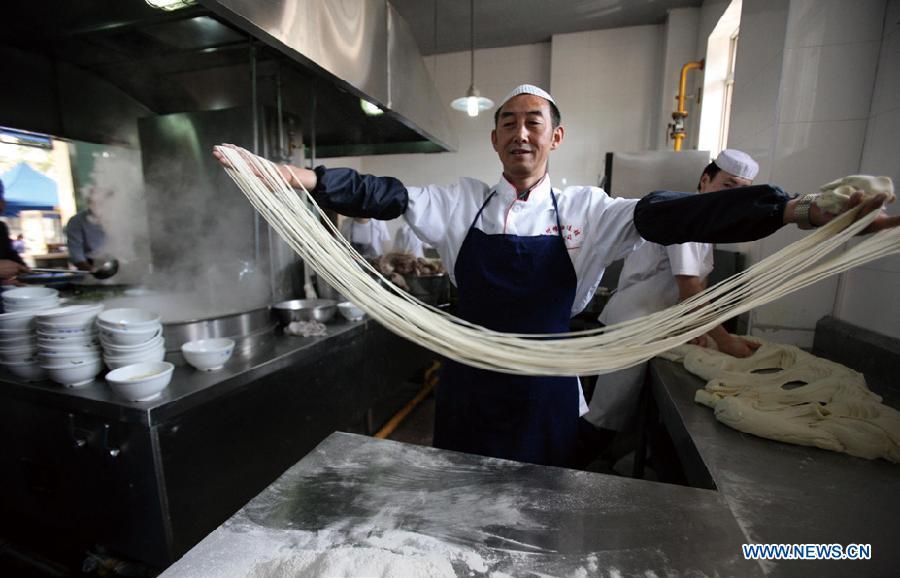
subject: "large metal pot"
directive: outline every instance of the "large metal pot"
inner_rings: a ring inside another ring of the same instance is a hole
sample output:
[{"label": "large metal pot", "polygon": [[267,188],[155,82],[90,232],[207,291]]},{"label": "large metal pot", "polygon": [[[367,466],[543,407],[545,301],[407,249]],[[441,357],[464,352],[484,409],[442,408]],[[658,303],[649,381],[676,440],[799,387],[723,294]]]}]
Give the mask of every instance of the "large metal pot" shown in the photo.
[{"label": "large metal pot", "polygon": [[167,351],[180,353],[181,347],[184,343],[190,341],[223,337],[235,340],[236,344],[235,352],[248,353],[270,337],[275,327],[271,319],[268,306],[248,311],[232,313],[214,317],[181,321],[172,321],[164,323],[164,334]]},{"label": "large metal pot", "polygon": [[422,302],[431,305],[440,305],[449,302],[449,276],[445,273],[441,274],[429,275],[404,275],[403,277],[407,284],[411,293]]},{"label": "large metal pot", "polygon": [[303,299],[280,302],[272,306],[272,310],[280,322],[285,325],[289,324],[296,321],[317,321],[323,323],[327,323],[335,315],[337,302],[335,300],[323,299]]}]

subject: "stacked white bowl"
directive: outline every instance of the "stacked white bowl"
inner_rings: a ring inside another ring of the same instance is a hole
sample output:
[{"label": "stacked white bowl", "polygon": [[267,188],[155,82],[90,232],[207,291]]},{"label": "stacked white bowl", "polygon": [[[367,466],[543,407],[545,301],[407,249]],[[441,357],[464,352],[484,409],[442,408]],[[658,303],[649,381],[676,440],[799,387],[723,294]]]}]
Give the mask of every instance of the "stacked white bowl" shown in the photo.
[{"label": "stacked white bowl", "polygon": [[38,351],[34,329],[34,317],[36,310],[0,314],[0,364],[11,373],[19,378],[31,381],[45,378],[45,373],[38,363],[37,355]]},{"label": "stacked white bowl", "polygon": [[65,386],[76,387],[90,383],[103,369],[95,322],[96,318],[103,308],[102,303],[93,305],[71,305],[39,312],[35,316],[37,335],[38,358],[40,366],[52,380]]},{"label": "stacked white bowl", "polygon": [[60,302],[58,290],[42,287],[23,287],[21,288],[11,289],[3,292],[2,296],[5,312],[16,312],[32,310],[48,309],[58,307]]},{"label": "stacked white bowl", "polygon": [[152,312],[135,308],[118,308],[105,311],[98,316],[97,321],[103,352],[103,358],[109,368],[114,370],[126,366],[139,363],[164,361],[165,347],[160,316]]}]

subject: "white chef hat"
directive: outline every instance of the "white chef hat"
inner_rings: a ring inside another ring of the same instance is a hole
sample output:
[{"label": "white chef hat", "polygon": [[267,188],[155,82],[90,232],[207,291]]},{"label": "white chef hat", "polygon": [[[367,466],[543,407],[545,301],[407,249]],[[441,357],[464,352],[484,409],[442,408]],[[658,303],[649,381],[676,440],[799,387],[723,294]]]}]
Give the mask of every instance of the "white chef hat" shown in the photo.
[{"label": "white chef hat", "polygon": [[724,149],[719,153],[714,162],[720,169],[729,173],[737,177],[747,179],[752,181],[758,174],[759,167],[757,162],[753,160],[751,156],[742,151],[734,149]]},{"label": "white chef hat", "polygon": [[516,96],[523,94],[531,94],[546,99],[550,104],[551,108],[557,117],[561,117],[557,104],[551,95],[546,91],[534,85],[528,84],[522,84],[511,90],[499,103],[495,112],[495,118],[500,109],[510,100]]},{"label": "white chef hat", "polygon": [[511,90],[500,102],[498,106],[498,110],[507,102],[514,97],[523,94],[529,94],[541,97],[547,100],[551,103],[556,104],[554,100],[550,94],[544,90],[536,86],[529,84],[522,84]]}]

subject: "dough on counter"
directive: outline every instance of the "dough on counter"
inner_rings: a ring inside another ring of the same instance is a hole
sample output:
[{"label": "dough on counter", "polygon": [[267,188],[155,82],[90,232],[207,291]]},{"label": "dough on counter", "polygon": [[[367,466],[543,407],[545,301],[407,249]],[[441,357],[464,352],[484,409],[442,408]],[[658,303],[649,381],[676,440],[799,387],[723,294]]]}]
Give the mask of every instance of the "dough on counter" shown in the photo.
[{"label": "dough on counter", "polygon": [[716,419],[739,431],[788,443],[812,446],[869,459],[883,458],[896,463],[900,462],[900,412],[882,403],[881,397],[869,390],[862,374],[842,365],[807,353],[794,346],[762,342],[762,346],[750,357],[738,358],[690,344],[670,350],[668,358],[682,362],[687,370],[708,381],[705,387],[696,392],[695,401],[714,409]]}]

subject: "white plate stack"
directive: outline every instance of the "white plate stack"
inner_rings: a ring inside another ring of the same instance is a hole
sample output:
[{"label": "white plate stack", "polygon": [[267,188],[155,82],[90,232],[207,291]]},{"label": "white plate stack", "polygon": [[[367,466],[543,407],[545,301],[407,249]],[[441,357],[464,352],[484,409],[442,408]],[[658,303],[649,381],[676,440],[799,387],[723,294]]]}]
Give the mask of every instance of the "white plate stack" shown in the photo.
[{"label": "white plate stack", "polygon": [[8,371],[19,378],[29,381],[36,381],[46,378],[44,370],[40,367],[37,357],[38,350],[34,328],[34,316],[37,311],[33,310],[0,314],[0,363]]},{"label": "white plate stack", "polygon": [[53,381],[69,387],[76,387],[90,383],[103,369],[95,322],[98,315],[103,309],[103,304],[66,306],[40,312],[35,315],[37,334],[38,358],[40,366]]},{"label": "white plate stack", "polygon": [[165,347],[160,316],[152,312],[135,308],[119,308],[105,311],[97,317],[97,321],[103,352],[103,358],[109,368],[114,370],[129,365],[148,362],[162,362],[165,356]]},{"label": "white plate stack", "polygon": [[2,296],[5,312],[19,312],[23,311],[47,309],[58,307],[60,303],[59,292],[54,289],[42,287],[23,287],[5,291]]}]

